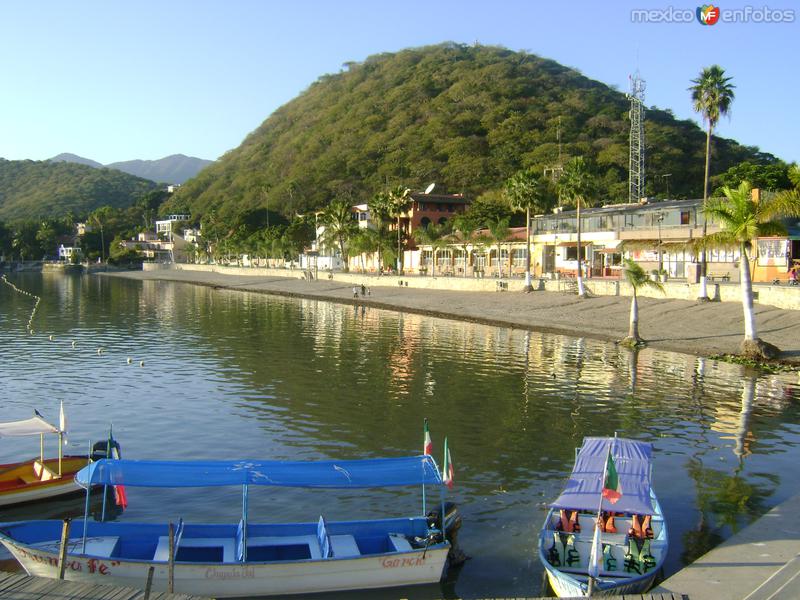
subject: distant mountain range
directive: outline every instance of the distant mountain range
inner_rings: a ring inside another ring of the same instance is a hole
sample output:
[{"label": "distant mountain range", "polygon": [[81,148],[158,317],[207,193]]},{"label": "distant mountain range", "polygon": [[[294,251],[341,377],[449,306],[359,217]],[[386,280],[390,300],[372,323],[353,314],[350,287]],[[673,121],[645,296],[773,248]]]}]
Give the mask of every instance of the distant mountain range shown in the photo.
[{"label": "distant mountain range", "polygon": [[62,153],[50,159],[51,162],[67,162],[81,164],[96,168],[104,168],[115,169],[139,177],[162,183],[175,184],[181,184],[196,175],[213,161],[178,154],[172,155],[156,160],[134,160],[117,162],[104,165],[93,160],[69,153]]}]

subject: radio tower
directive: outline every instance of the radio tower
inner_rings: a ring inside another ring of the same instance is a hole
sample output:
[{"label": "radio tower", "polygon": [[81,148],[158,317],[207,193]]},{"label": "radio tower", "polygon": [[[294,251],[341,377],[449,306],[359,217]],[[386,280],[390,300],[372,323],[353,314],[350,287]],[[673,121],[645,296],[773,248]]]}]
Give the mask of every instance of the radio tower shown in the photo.
[{"label": "radio tower", "polygon": [[644,98],[645,82],[636,71],[635,75],[629,76],[631,91],[627,96],[630,101],[630,114],[631,127],[630,131],[629,168],[629,202],[637,203],[644,197],[645,189],[645,142],[644,123],[645,117]]}]

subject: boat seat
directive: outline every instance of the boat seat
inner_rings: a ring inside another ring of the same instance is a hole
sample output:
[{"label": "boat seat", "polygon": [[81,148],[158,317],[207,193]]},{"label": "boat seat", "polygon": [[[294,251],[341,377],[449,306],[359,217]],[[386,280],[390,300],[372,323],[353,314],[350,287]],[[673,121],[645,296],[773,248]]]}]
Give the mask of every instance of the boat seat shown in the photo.
[{"label": "boat seat", "polygon": [[392,533],[388,536],[389,538],[390,546],[394,548],[394,551],[399,552],[410,552],[413,550],[410,544],[404,535],[400,534]]},{"label": "boat seat", "polygon": [[332,535],[330,538],[334,558],[339,558],[360,556],[361,554],[354,537],[351,535]]},{"label": "boat seat", "polygon": [[309,548],[309,554],[312,559],[322,559],[318,538],[314,535],[305,535],[303,536],[260,536],[247,538],[247,545],[248,549],[256,547],[267,546],[307,545]]},{"label": "boat seat", "polygon": [[36,475],[40,481],[47,481],[58,478],[58,474],[41,462],[37,460],[33,464],[33,468]]},{"label": "boat seat", "polygon": [[[179,548],[207,548],[221,547],[223,552],[222,562],[226,563],[235,562],[235,540],[232,538],[190,538],[182,537],[179,541],[179,545],[176,545],[176,555]],[[153,557],[153,561],[160,562],[169,562],[169,536],[159,536],[157,546]]]}]

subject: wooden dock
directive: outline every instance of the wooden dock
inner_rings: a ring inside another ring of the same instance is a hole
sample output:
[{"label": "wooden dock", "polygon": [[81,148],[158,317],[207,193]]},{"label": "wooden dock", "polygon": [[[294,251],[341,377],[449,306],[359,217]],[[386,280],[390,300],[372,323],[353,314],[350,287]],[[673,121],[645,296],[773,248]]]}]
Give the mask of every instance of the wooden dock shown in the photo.
[{"label": "wooden dock", "polygon": [[[89,600],[144,600],[144,594],[143,590],[105,585],[99,585],[53,579],[34,577],[23,575],[0,572],[0,599],[7,600],[70,600],[74,599]],[[182,594],[172,594],[161,592],[152,592],[149,600],[209,600],[202,597]]]}]

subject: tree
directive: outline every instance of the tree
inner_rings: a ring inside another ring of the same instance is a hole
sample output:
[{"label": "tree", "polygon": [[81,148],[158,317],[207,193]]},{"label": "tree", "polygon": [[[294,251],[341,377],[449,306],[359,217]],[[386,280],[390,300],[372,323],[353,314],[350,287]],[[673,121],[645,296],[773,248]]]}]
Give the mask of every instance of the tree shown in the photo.
[{"label": "tree", "polygon": [[526,254],[525,291],[529,293],[532,289],[531,280],[531,269],[530,226],[531,210],[535,213],[542,213],[552,208],[553,204],[550,197],[546,196],[544,187],[537,170],[530,168],[523,171],[519,171],[508,180],[505,185],[505,194],[512,208],[526,211]]},{"label": "tree", "polygon": [[[689,88],[694,110],[702,115],[707,127],[703,198],[704,202],[708,199],[709,184],[711,141],[713,129],[721,117],[728,114],[732,102],[734,98],[734,85],[730,83],[732,77],[725,77],[725,71],[719,65],[713,65],[704,69],[697,79],[692,80],[693,86]],[[701,286],[698,300],[708,301],[707,286],[707,255],[703,250],[701,268]],[[705,237],[707,230],[707,221],[704,217],[703,233]]]},{"label": "tree", "polygon": [[744,339],[740,347],[740,352],[745,356],[756,359],[768,359],[777,356],[779,350],[774,346],[760,339],[757,331],[753,306],[753,297],[751,273],[748,252],[759,237],[782,235],[786,235],[786,227],[779,219],[783,217],[800,216],[800,190],[796,189],[782,192],[772,196],[764,195],[758,202],[752,198],[751,187],[748,182],[744,182],[737,188],[723,187],[724,198],[710,198],[704,204],[704,215],[721,225],[721,231],[706,235],[701,239],[703,249],[718,247],[738,247],[740,254],[740,279],[745,329]]},{"label": "tree", "polygon": [[0,220],[0,257],[5,257],[7,253],[10,254],[12,247],[13,235],[13,231],[9,228]]},{"label": "tree", "polygon": [[491,239],[495,242],[497,249],[498,276],[502,277],[503,270],[501,256],[501,243],[509,239],[510,235],[510,230],[509,226],[510,218],[508,217],[490,221],[487,225]]},{"label": "tree", "polygon": [[377,247],[379,268],[382,269],[384,265],[384,256],[387,249],[391,248],[392,244],[388,225],[393,216],[393,199],[390,193],[386,192],[378,192],[373,197],[368,204],[370,218],[375,227],[378,239]]},{"label": "tree", "polygon": [[464,258],[463,276],[466,277],[467,273],[467,265],[468,247],[475,231],[479,229],[480,225],[475,217],[468,212],[455,215],[451,221],[453,233],[452,235],[461,247]]},{"label": "tree", "polygon": [[337,247],[343,260],[345,273],[350,269],[347,263],[347,245],[349,241],[358,231],[358,224],[353,218],[351,203],[345,198],[337,198],[332,201],[322,214],[322,220],[325,225],[325,230],[322,236],[324,244]]},{"label": "tree", "polygon": [[446,222],[439,225],[432,223],[426,227],[414,230],[414,236],[418,244],[431,246],[433,254],[432,276],[435,276],[437,260],[438,250],[448,245],[447,235],[450,233],[450,223]]},{"label": "tree", "polygon": [[625,258],[623,271],[626,281],[630,284],[633,293],[631,303],[629,329],[628,336],[619,342],[625,345],[632,346],[641,345],[643,341],[639,334],[638,326],[639,322],[638,300],[637,291],[645,287],[652,287],[659,290],[664,294],[664,288],[662,284],[649,278],[643,268],[631,259]]},{"label": "tree", "polygon": [[745,161],[731,167],[723,173],[712,178],[712,183],[718,186],[712,196],[722,196],[722,187],[736,188],[744,181],[749,182],[753,188],[774,191],[791,189],[792,185],[789,176],[790,167],[782,161],[778,161],[768,164],[759,164],[749,161]]},{"label": "tree", "polygon": [[581,222],[581,205],[591,205],[590,195],[593,193],[594,183],[587,163],[583,157],[578,156],[570,160],[565,166],[562,174],[558,181],[559,197],[575,203],[576,208],[577,236],[577,261],[578,265],[577,274],[578,295],[582,298],[586,296],[582,274]]},{"label": "tree", "polygon": [[403,267],[402,233],[401,226],[401,218],[407,207],[411,190],[402,186],[398,186],[388,192],[388,200],[391,207],[389,215],[397,219],[397,270],[398,274],[402,273]]},{"label": "tree", "polygon": [[366,272],[365,255],[375,253],[380,247],[377,231],[370,229],[360,229],[351,239],[348,249],[350,257],[360,256],[360,260],[362,273]]},{"label": "tree", "polygon": [[113,216],[114,209],[109,206],[104,206],[97,209],[90,214],[88,220],[99,228],[101,237],[100,241],[101,247],[100,246],[101,261],[105,263],[106,252],[107,248],[105,243],[104,228],[106,224]]}]

